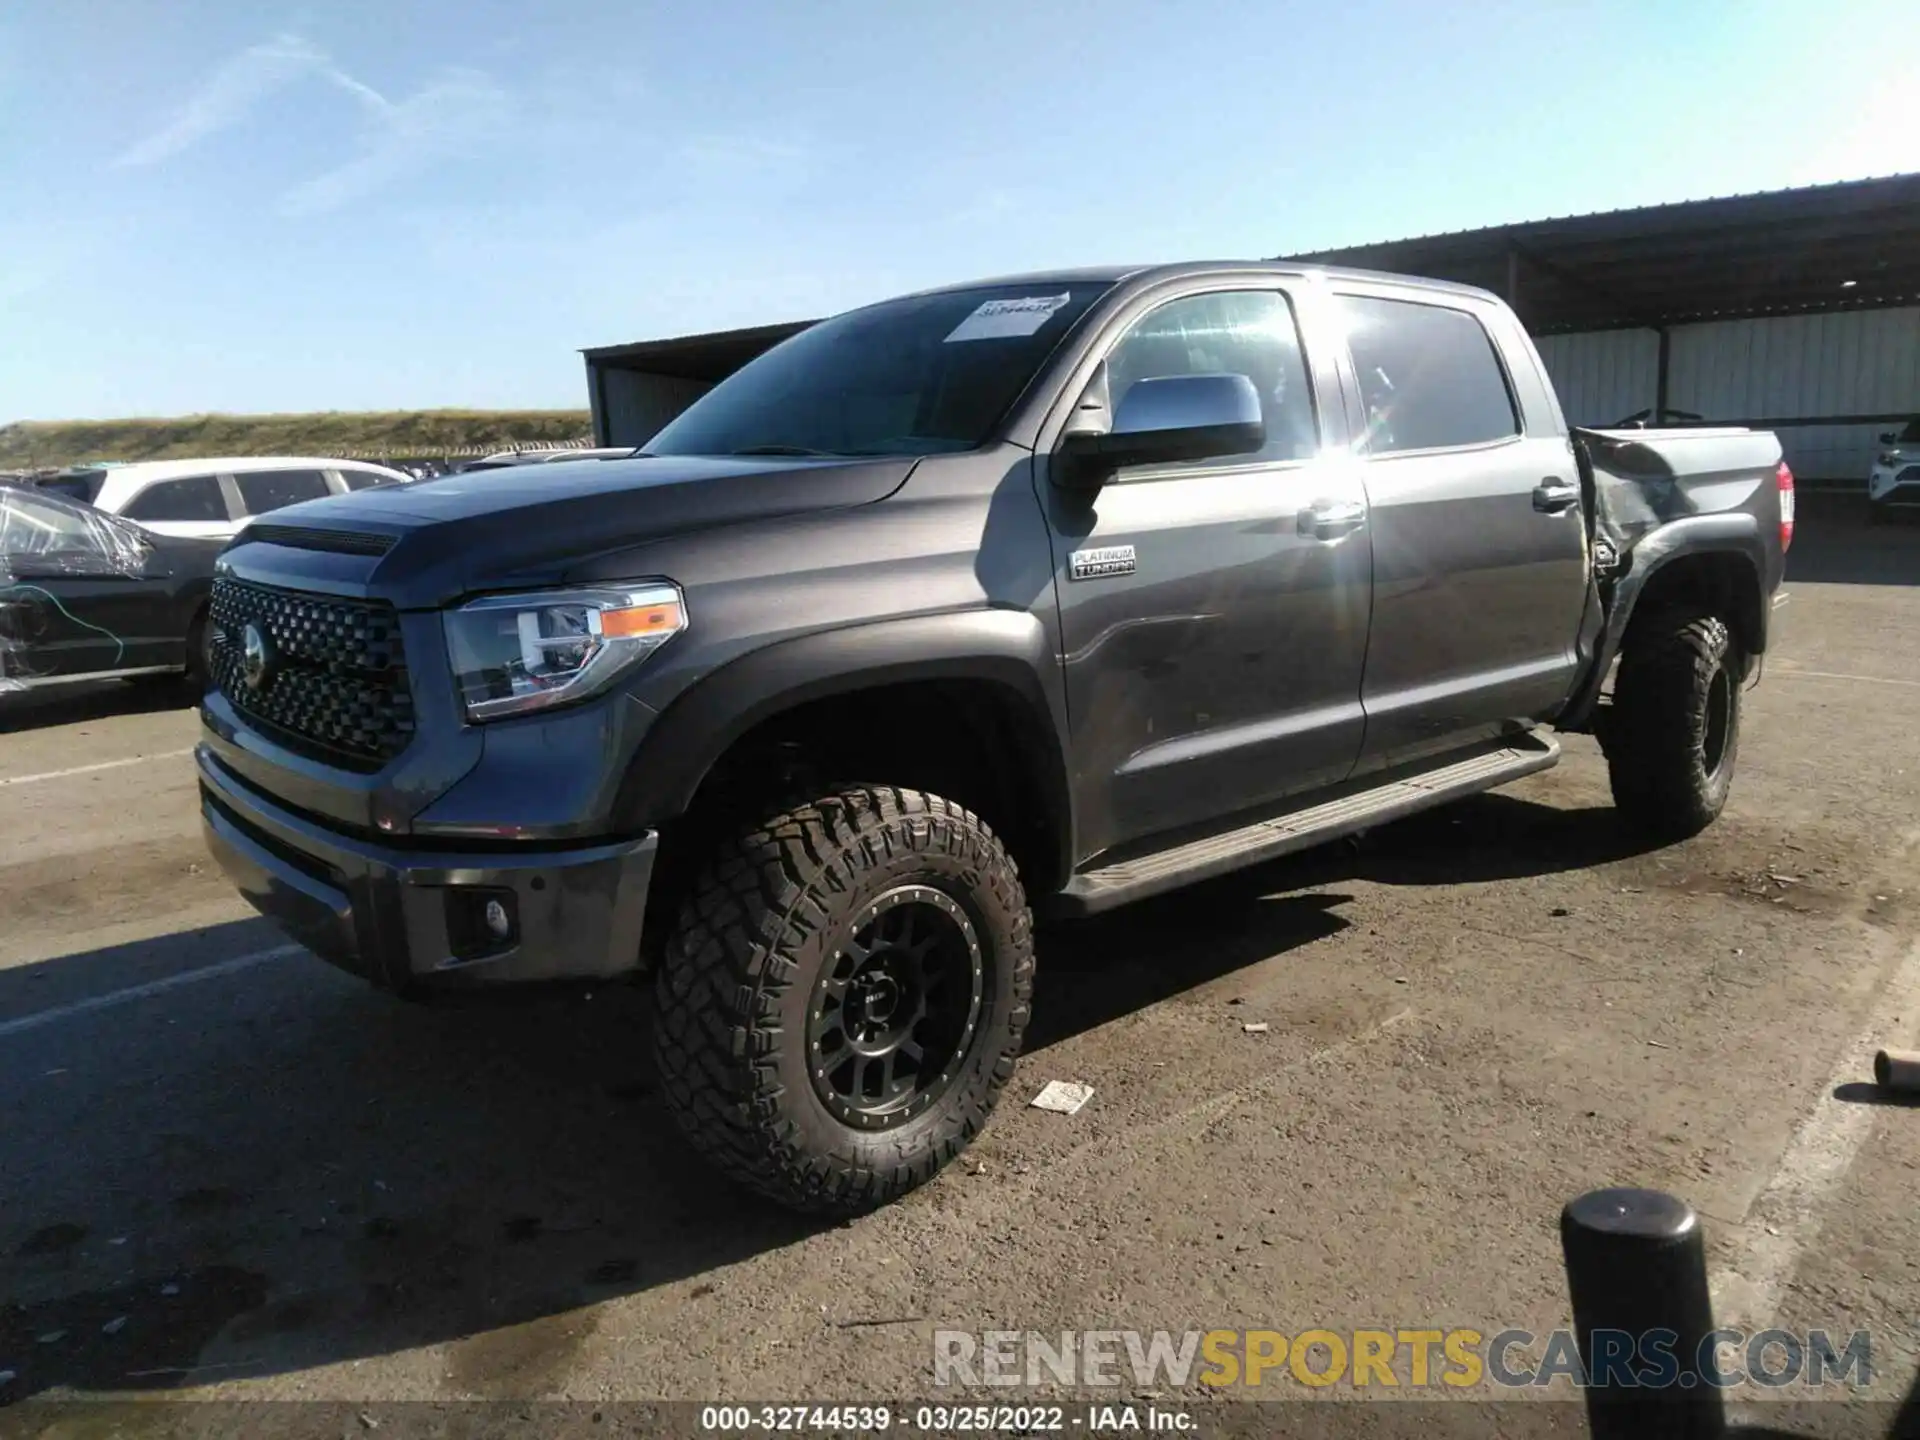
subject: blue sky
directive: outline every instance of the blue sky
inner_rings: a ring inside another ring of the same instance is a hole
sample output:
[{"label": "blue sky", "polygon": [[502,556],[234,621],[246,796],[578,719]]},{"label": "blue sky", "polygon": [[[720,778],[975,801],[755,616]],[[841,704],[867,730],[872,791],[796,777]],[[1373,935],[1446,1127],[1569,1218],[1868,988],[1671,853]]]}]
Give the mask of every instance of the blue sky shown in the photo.
[{"label": "blue sky", "polygon": [[698,4],[476,0],[29,0],[0,7],[0,420],[206,411],[585,405],[579,347],[825,313],[919,285],[1050,265],[1276,253],[1561,214],[1920,168],[1907,5],[1818,3],[1282,3],[1278,0],[711,0]]}]

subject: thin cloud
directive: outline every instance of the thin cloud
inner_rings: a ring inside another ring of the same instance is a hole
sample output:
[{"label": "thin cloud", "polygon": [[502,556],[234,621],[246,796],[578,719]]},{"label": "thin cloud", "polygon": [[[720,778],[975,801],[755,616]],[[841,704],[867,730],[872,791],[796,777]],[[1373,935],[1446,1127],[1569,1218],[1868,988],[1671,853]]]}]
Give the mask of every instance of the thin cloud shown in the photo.
[{"label": "thin cloud", "polygon": [[157,129],[122,153],[114,164],[123,167],[152,165],[181,153],[206,138],[241,122],[262,100],[303,79],[316,75],[340,78],[325,53],[300,36],[284,35],[248,48],[227,60]]},{"label": "thin cloud", "polygon": [[330,211],[429,170],[441,162],[476,153],[507,130],[513,109],[512,97],[484,73],[474,71],[451,71],[403,102],[380,102],[382,108],[372,112],[360,154],[334,169],[296,186],[282,198],[281,212],[291,215],[310,215]]},{"label": "thin cloud", "polygon": [[328,212],[423,172],[440,162],[469,153],[504,131],[513,109],[512,96],[480,71],[449,70],[407,99],[394,101],[338,66],[328,53],[299,35],[285,34],[231,56],[155,131],[124,152],[115,163],[123,167],[153,165],[184,152],[205,139],[240,124],[265,101],[289,87],[312,80],[349,95],[362,112],[364,127],[357,154],[334,168],[294,186],[282,196],[279,209],[290,216]]}]

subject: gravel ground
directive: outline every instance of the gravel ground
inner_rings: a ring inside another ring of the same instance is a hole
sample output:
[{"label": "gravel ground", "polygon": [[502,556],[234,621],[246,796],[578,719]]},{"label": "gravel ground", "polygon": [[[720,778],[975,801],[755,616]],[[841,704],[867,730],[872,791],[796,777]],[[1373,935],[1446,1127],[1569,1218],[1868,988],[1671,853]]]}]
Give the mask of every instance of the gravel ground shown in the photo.
[{"label": "gravel ground", "polygon": [[[670,1129],[647,1072],[644,1005],[626,991],[579,1003],[442,1011],[400,1006],[298,954],[238,902],[200,849],[189,760],[196,722],[173,698],[109,686],[0,707],[0,1274],[0,1398],[16,1426],[64,1398],[123,1394],[342,1401],[324,1424],[396,1401],[903,1399],[930,1394],[934,1330],[1520,1328],[1543,1334],[1568,1323],[1556,1220],[1565,1199],[1601,1184],[1649,1184],[1686,1197],[1704,1216],[1720,1317],[1733,1324],[1874,1332],[1869,1392],[1794,1416],[1803,1433],[1886,1434],[1919,1366],[1920,1254],[1914,1223],[1920,1116],[1853,1085],[1873,1044],[1920,1045],[1920,526],[1867,531],[1848,506],[1805,496],[1784,641],[1748,700],[1734,800],[1722,822],[1692,843],[1647,851],[1615,828],[1597,747],[1575,736],[1556,771],[1328,850],[1042,936],[1034,1039],[1000,1115],[963,1162],[901,1204],[852,1224],[825,1227],[764,1209],[706,1174]],[[1049,1078],[1092,1083],[1095,1099],[1071,1118],[1024,1105]],[[1229,1429],[1247,1415],[1191,1386],[1164,1395]],[[1469,1433],[1537,1422],[1477,1413]],[[1262,1397],[1299,1399],[1306,1387],[1270,1377]]]}]

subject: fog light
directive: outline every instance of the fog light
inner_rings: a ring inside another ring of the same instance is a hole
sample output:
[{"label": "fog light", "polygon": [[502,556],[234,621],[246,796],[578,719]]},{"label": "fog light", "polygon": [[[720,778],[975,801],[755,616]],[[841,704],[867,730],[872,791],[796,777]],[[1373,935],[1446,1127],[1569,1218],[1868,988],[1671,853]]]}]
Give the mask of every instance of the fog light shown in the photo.
[{"label": "fog light", "polygon": [[505,940],[512,936],[512,920],[505,905],[499,899],[489,899],[485,905],[484,918],[487,929],[496,939]]},{"label": "fog light", "polygon": [[456,961],[480,959],[511,949],[518,943],[518,908],[515,893],[508,889],[453,887],[445,891],[447,939],[450,953]]}]

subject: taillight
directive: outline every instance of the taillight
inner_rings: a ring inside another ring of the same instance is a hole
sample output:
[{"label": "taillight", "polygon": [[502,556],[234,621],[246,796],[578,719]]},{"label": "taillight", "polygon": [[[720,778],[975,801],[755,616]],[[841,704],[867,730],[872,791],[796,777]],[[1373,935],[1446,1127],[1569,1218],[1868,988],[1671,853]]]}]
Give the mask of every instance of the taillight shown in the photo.
[{"label": "taillight", "polygon": [[1779,464],[1776,474],[1776,483],[1779,494],[1781,547],[1783,554],[1789,549],[1793,538],[1795,514],[1795,483],[1793,474],[1788,464],[1783,461]]}]

